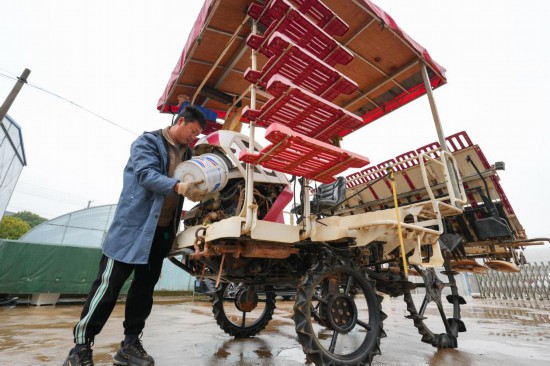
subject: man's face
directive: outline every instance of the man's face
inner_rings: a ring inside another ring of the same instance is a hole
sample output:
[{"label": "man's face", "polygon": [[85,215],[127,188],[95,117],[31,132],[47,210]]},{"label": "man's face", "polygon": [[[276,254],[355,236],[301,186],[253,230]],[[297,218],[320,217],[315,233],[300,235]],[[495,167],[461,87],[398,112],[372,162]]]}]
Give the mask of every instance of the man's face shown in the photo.
[{"label": "man's face", "polygon": [[202,129],[198,121],[194,121],[186,124],[184,118],[180,118],[179,122],[178,120],[179,127],[177,130],[176,137],[178,144],[188,144],[194,140],[202,131]]}]

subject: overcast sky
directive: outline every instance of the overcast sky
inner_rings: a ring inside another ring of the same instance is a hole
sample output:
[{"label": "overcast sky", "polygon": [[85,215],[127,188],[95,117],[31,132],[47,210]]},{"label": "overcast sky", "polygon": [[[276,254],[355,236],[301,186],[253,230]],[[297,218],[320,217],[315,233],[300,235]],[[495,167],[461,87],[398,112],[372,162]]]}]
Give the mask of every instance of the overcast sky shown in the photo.
[{"label": "overcast sky", "polygon": [[[128,158],[130,144],[142,131],[157,129],[169,124],[172,118],[156,111],[156,103],[164,89],[202,4],[202,0],[156,1],[61,1],[0,0],[3,17],[0,26],[0,73],[13,77],[17,76],[26,68],[32,70],[29,82],[64,97],[123,127],[119,128],[60,99],[26,85],[8,113],[22,126],[28,166],[24,168],[8,207],[9,211],[29,210],[49,219],[91,205],[116,203],[122,184],[122,170]],[[435,97],[446,136],[464,130],[482,149],[490,162],[503,161],[507,170],[499,173],[502,185],[529,237],[550,237],[547,211],[549,206],[550,112],[550,25],[550,2],[545,0],[502,1],[378,0],[376,4],[388,12],[405,31],[428,50],[433,58],[447,69],[448,84],[436,90]],[[365,128],[344,140],[343,147],[369,157],[376,164],[437,139],[427,99],[423,97]],[[13,80],[0,75],[0,102],[6,97],[14,84]]]}]

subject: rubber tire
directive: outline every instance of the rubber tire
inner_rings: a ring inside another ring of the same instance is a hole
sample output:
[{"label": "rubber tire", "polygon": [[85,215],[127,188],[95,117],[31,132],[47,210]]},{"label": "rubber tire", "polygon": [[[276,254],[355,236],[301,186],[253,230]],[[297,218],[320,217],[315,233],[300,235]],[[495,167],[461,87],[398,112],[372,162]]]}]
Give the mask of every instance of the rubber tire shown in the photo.
[{"label": "rubber tire", "polygon": [[255,322],[248,326],[242,327],[237,325],[229,320],[224,309],[224,303],[228,304],[228,300],[224,302],[224,294],[226,289],[229,284],[224,284],[218,291],[213,294],[213,313],[217,323],[224,332],[236,338],[246,338],[254,336],[261,332],[267,325],[272,318],[274,311],[276,307],[275,302],[275,292],[266,292],[265,295],[266,296],[265,307],[261,315]]},{"label": "rubber tire", "polygon": [[[383,330],[383,321],[387,316],[382,312],[381,302],[383,297],[376,294],[373,283],[366,278],[364,274],[351,268],[338,265],[326,269],[313,274],[308,274],[303,284],[298,287],[294,309],[294,319],[299,342],[302,344],[303,350],[316,365],[332,365],[337,366],[366,365],[371,365],[372,359],[375,355],[380,355],[380,339],[386,336]],[[311,304],[311,297],[316,288],[316,283],[327,275],[336,272],[342,272],[353,276],[362,289],[369,307],[369,317],[375,323],[371,331],[373,334],[369,339],[365,347],[361,346],[361,352],[355,351],[348,355],[336,355],[331,353],[322,346],[319,342],[312,325]]]}]

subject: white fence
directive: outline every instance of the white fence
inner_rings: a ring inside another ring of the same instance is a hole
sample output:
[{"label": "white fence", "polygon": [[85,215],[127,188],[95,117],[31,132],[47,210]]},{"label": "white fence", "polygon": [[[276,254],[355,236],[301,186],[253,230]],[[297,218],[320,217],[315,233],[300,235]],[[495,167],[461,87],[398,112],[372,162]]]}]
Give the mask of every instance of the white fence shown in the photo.
[{"label": "white fence", "polygon": [[481,297],[486,298],[517,299],[534,300],[550,300],[550,262],[542,263],[531,263],[520,266],[520,272],[514,273],[509,273],[494,271],[489,271],[483,274],[475,276]]}]

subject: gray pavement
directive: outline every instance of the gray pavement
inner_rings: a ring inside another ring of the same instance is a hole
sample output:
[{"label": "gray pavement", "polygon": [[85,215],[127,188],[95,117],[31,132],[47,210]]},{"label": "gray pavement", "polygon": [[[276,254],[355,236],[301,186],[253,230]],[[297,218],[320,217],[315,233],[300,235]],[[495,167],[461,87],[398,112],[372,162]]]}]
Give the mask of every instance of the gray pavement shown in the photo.
[{"label": "gray pavement", "polygon": [[[404,318],[406,311],[402,298],[392,299],[385,297],[383,307],[388,316],[383,326],[389,336],[381,340],[382,355],[374,359],[373,365],[495,365],[502,366],[530,365],[550,365],[550,302],[533,302],[513,300],[494,300],[468,299],[468,304],[462,307],[462,316],[468,331],[459,335],[459,349],[438,350],[420,341],[420,336],[410,320]],[[223,332],[216,323],[212,315],[211,302],[158,298],[148,321],[143,341],[146,348],[160,366],[185,365],[282,365],[288,366],[309,364],[296,338],[292,316],[293,302],[278,300],[274,318],[258,337],[246,339],[234,339]],[[71,347],[73,326],[81,310],[81,305],[60,305],[56,306],[0,308],[0,365],[60,365]],[[96,365],[109,365],[122,337],[123,304],[118,304],[102,333],[96,339],[94,354]]]}]

